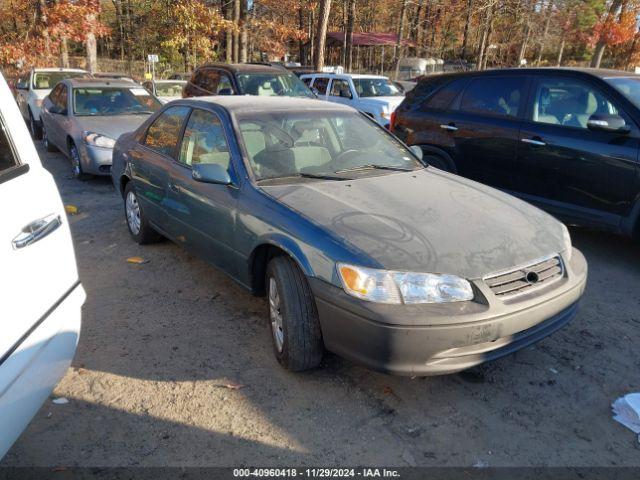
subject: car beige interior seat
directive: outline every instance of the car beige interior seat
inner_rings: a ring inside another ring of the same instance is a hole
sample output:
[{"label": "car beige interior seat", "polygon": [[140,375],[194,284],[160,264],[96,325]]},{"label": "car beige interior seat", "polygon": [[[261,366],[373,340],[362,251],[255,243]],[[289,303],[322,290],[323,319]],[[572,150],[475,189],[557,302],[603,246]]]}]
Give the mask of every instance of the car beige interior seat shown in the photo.
[{"label": "car beige interior seat", "polygon": [[36,88],[39,89],[48,89],[50,88],[50,84],[48,78],[43,78],[39,77],[36,82]]}]

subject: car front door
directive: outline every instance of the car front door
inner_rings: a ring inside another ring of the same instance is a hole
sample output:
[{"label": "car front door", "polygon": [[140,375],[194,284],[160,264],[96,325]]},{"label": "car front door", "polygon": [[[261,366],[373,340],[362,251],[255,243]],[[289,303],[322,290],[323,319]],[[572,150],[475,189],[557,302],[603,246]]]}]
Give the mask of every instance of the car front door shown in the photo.
[{"label": "car front door", "polygon": [[447,118],[437,126],[452,136],[456,167],[459,174],[488,185],[505,190],[513,190],[516,186],[516,173],[514,169],[519,139],[519,133],[528,85],[528,77],[521,74],[504,76],[484,75],[472,78],[460,96],[454,101]]},{"label": "car front door", "polygon": [[[527,118],[521,130],[517,164],[519,182],[518,191],[525,198],[557,215],[580,223],[617,226],[621,217],[629,212],[633,198],[632,186],[637,159],[640,135],[638,128],[619,106],[596,84],[583,79],[560,75],[541,75],[536,77],[530,98]],[[630,130],[626,133],[610,132],[589,128],[587,123],[591,115],[618,115],[622,117]]]},{"label": "car front door", "polygon": [[127,152],[131,169],[131,177],[135,187],[141,207],[151,222],[166,234],[175,239],[176,234],[167,221],[167,211],[174,209],[175,205],[171,203],[168,192],[170,176],[170,168],[176,155],[177,147],[184,122],[190,112],[190,108],[185,106],[173,106],[164,110],[150,125],[145,133],[141,136],[140,143],[136,142],[131,150]]},{"label": "car front door", "polygon": [[178,161],[171,168],[169,193],[171,202],[176,207],[170,210],[171,220],[181,232],[180,242],[206,260],[233,275],[237,274],[234,267],[238,264],[233,241],[238,190],[235,185],[227,185],[203,183],[192,179],[192,166],[199,164],[217,164],[223,167],[234,177],[228,140],[220,118],[216,113],[206,110],[194,109],[189,117],[179,151]]},{"label": "car front door", "polygon": [[329,93],[328,99],[333,102],[351,106],[353,106],[354,100],[353,101],[354,96],[348,81],[344,79],[332,79],[328,89]]}]

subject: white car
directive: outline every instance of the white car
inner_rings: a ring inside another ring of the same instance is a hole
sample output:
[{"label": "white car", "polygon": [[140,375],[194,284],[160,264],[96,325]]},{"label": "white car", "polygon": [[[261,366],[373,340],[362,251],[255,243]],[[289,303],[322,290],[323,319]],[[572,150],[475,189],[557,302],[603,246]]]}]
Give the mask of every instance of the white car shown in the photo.
[{"label": "white car", "polygon": [[301,75],[301,80],[317,93],[319,99],[348,105],[368,115],[381,125],[388,128],[390,123],[391,115],[404,99],[404,94],[399,87],[384,76],[371,75],[314,73]]},{"label": "white car", "polygon": [[48,68],[37,68],[32,70],[24,76],[20,78],[16,84],[16,100],[23,118],[28,122],[32,135],[35,139],[39,139],[41,134],[41,121],[40,116],[42,104],[44,99],[58,82],[67,78],[89,76],[88,72],[78,69]]},{"label": "white car", "polygon": [[187,82],[186,80],[160,80],[156,79],[143,82],[143,87],[149,92],[160,100],[164,104],[174,100],[182,98],[182,91]]},{"label": "white car", "polygon": [[65,210],[53,179],[43,167],[28,131],[4,78],[0,74],[0,202],[3,206],[0,227],[0,291],[2,295],[0,305],[0,459],[5,454],[46,400],[71,363],[79,338],[81,322],[81,308],[85,299],[85,292],[79,280],[74,250]]}]

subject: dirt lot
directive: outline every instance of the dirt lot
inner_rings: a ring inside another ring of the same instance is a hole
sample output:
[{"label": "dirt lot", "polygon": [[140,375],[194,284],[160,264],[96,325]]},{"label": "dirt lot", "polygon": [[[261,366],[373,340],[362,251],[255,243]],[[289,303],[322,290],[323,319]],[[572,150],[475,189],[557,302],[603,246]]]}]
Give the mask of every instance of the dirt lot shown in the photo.
[{"label": "dirt lot", "polygon": [[[65,202],[79,207],[79,214],[70,218],[82,280],[88,296],[83,312],[83,331],[74,364],[53,394],[69,398],[68,405],[46,404],[3,461],[2,465],[45,466],[116,466],[363,465],[514,466],[547,465],[595,466],[640,465],[640,446],[635,435],[611,420],[610,403],[621,394],[640,390],[640,357],[638,350],[640,271],[640,246],[616,236],[573,229],[574,244],[584,252],[590,264],[590,279],[580,312],[569,326],[534,347],[460,375],[411,379],[375,373],[330,355],[321,370],[293,375],[280,368],[272,355],[264,300],[251,296],[222,274],[168,242],[142,248],[129,239],[122,211],[122,201],[106,178],[80,182],[70,179],[68,162],[59,154],[42,154],[46,166],[54,174]],[[135,254],[150,261],[136,266],[124,261]]]}]

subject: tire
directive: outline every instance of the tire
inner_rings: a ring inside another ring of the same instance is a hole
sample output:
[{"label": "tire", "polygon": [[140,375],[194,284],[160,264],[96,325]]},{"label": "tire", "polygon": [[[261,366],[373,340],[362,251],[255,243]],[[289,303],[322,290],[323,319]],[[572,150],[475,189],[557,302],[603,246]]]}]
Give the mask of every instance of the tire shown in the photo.
[{"label": "tire", "polygon": [[321,362],[324,350],[320,325],[314,298],[304,274],[293,260],[285,256],[277,256],[270,261],[267,267],[266,278],[266,287],[269,306],[269,320],[272,337],[274,353],[280,364],[289,370],[296,372],[317,367]]},{"label": "tire", "polygon": [[33,139],[37,140],[41,139],[42,132],[41,131],[41,126],[38,125],[33,117],[32,113],[29,109],[29,126],[30,132],[33,138]]},{"label": "tire", "polygon": [[441,170],[448,172],[452,172],[451,166],[449,164],[444,158],[439,155],[430,153],[425,153],[423,159],[428,165]]},{"label": "tire", "polygon": [[127,226],[132,237],[139,245],[149,244],[157,242],[163,237],[152,228],[139,205],[136,193],[132,182],[128,182],[125,188],[124,195],[124,210]]},{"label": "tire", "polygon": [[42,139],[44,147],[47,152],[54,152],[58,151],[57,147],[56,147],[49,141],[48,136],[43,124],[42,129]]},{"label": "tire", "polygon": [[69,155],[71,163],[72,171],[72,176],[76,179],[81,180],[85,180],[91,177],[83,172],[79,153],[75,143],[71,142],[69,149]]}]

